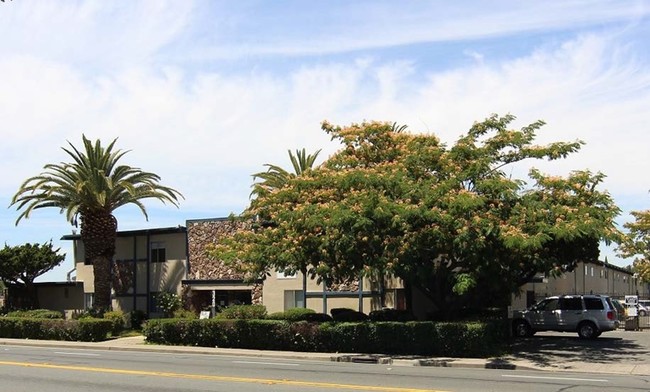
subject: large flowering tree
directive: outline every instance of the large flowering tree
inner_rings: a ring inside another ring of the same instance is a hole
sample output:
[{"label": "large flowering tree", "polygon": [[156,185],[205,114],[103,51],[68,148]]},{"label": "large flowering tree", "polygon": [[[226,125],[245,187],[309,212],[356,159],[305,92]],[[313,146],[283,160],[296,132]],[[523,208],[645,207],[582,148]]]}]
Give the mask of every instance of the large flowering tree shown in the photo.
[{"label": "large flowering tree", "polygon": [[623,225],[628,231],[619,249],[621,256],[626,257],[635,257],[633,264],[634,271],[639,274],[640,278],[645,282],[650,283],[650,210],[636,211],[630,212],[635,219],[634,222],[629,222]]},{"label": "large flowering tree", "polygon": [[613,222],[619,211],[608,193],[596,189],[605,176],[578,170],[565,177],[551,176],[531,168],[527,179],[512,178],[506,167],[530,159],[560,159],[579,150],[581,142],[534,145],[536,133],[544,123],[540,121],[518,130],[507,129],[514,116],[494,116],[476,124],[450,148],[433,135],[410,133],[389,123],[369,122],[342,127],[323,122],[322,129],[343,145],[319,169],[291,179],[285,185],[253,199],[243,218],[273,223],[237,233],[232,239],[214,248],[213,256],[236,263],[254,278],[275,269],[292,272],[307,263],[309,275],[331,282],[364,276],[392,275],[402,278],[408,288],[416,288],[431,300],[440,311],[502,303],[525,282],[538,273],[560,274],[573,269],[578,261],[597,259],[599,242],[616,240],[619,234]]}]

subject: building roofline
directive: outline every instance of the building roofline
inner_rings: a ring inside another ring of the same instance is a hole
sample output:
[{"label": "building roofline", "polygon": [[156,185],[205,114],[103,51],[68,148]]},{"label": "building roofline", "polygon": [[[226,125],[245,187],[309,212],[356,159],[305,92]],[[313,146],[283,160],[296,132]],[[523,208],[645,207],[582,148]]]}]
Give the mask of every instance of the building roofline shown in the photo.
[{"label": "building roofline", "polygon": [[209,218],[191,219],[186,220],[186,225],[188,226],[193,223],[210,222],[217,222],[228,221],[232,218],[230,217],[217,217],[213,218]]},{"label": "building roofline", "polygon": [[263,280],[259,279],[251,282],[247,282],[242,279],[203,279],[205,280],[199,279],[186,279],[182,280],[182,284],[201,285],[218,285],[241,284],[250,284],[248,285],[263,283]]},{"label": "building roofline", "polygon": [[[187,233],[187,230],[185,226],[177,225],[179,226],[173,227],[155,228],[134,230],[120,231],[117,232],[117,237],[128,237],[146,235],[162,234]],[[81,239],[81,234],[69,234],[61,237],[61,240],[77,240]]]}]

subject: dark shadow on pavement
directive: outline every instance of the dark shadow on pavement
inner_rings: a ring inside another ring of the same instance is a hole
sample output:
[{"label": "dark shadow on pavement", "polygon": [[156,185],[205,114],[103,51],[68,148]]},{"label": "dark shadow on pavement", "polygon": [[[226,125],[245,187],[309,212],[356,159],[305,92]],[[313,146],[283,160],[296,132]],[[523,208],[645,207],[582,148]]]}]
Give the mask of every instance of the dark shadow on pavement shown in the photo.
[{"label": "dark shadow on pavement", "polygon": [[515,340],[512,344],[510,358],[527,360],[541,367],[563,367],[570,368],[574,363],[615,364],[625,363],[630,364],[650,363],[650,346],[646,340],[650,342],[650,337],[641,335],[650,335],[648,332],[638,332],[627,336],[620,334],[610,337],[604,335],[594,340],[586,340],[567,334],[547,335]]}]

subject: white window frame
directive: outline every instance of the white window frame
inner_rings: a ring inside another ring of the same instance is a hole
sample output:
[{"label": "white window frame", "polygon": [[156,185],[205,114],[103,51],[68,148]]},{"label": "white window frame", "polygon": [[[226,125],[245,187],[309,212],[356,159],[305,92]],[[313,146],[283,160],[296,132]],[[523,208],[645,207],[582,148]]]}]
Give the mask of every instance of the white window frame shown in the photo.
[{"label": "white window frame", "polygon": [[300,308],[304,307],[305,301],[302,290],[284,290],[284,311],[292,308]]}]

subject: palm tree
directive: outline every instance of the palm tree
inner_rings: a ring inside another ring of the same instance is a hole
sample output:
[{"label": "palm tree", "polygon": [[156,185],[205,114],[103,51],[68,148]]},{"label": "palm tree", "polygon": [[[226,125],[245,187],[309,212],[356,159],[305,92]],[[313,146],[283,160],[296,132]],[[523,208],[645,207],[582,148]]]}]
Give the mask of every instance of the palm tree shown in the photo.
[{"label": "palm tree", "polygon": [[262,181],[254,183],[251,195],[259,195],[270,190],[282,188],[287,182],[291,178],[302,175],[307,172],[313,169],[313,166],[321,150],[317,150],[314,154],[307,154],[304,148],[301,150],[296,150],[295,156],[289,149],[288,152],[294,171],[295,172],[291,173],[279,166],[271,164],[265,164],[264,166],[268,167],[267,171],[253,174],[254,179],[259,179]]},{"label": "palm tree", "polygon": [[80,220],[81,238],[84,245],[86,258],[92,262],[94,273],[95,306],[103,311],[111,308],[111,293],[110,264],[114,255],[117,229],[117,221],[112,211],[126,204],[135,204],[148,220],[148,215],[142,200],[152,198],[178,206],[179,198],[184,197],[178,191],[159,184],[160,176],[126,165],[118,165],[118,161],[129,151],[113,150],[116,139],[104,148],[98,139],[94,144],[83,135],[84,150],[80,151],[69,142],[70,149],[62,148],[74,161],[70,163],[46,164],[41,174],[27,179],[21,186],[13,198],[10,207],[16,205],[17,212],[22,210],[16,221],[16,225],[24,218],[28,219],[32,211],[43,208],[54,207],[66,212],[66,217],[75,227]]},{"label": "palm tree", "polygon": [[[304,148],[301,150],[296,150],[295,156],[289,149],[288,152],[294,171],[295,172],[291,173],[279,166],[270,164],[264,164],[268,167],[267,171],[253,174],[253,177],[262,180],[253,184],[253,190],[250,195],[260,196],[267,192],[281,188],[291,179],[302,175],[312,170],[315,162],[321,150],[320,149],[312,154],[307,154]],[[307,307],[306,295],[307,291],[307,265],[304,263],[300,269],[302,276],[303,307]]]}]

